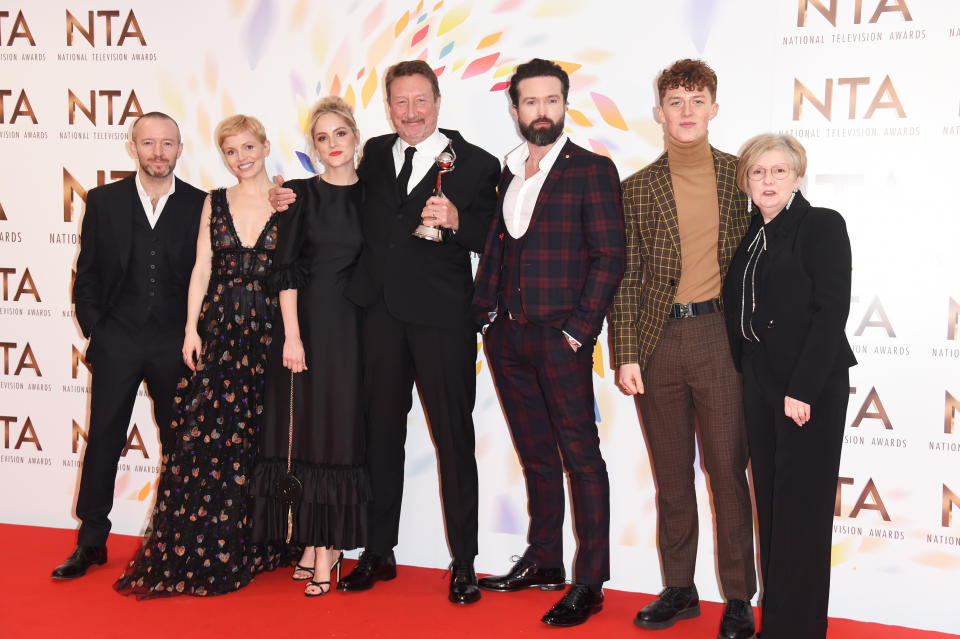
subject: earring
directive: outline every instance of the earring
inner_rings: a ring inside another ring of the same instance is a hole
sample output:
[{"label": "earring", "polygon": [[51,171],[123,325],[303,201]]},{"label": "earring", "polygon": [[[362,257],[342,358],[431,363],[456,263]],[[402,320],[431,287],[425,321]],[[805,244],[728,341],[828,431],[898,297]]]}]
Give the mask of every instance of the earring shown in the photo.
[{"label": "earring", "polygon": [[746,209],[747,212],[750,213],[752,212],[752,199],[748,198]]},{"label": "earring", "polygon": [[786,205],[785,209],[789,209],[796,196],[798,189],[795,189],[792,193]]}]

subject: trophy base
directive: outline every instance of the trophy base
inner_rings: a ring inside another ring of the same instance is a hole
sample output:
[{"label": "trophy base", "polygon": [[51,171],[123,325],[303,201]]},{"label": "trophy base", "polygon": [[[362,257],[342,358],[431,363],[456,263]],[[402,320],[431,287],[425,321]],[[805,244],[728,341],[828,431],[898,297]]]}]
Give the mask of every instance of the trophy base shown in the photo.
[{"label": "trophy base", "polygon": [[446,240],[445,235],[442,228],[436,227],[429,227],[421,224],[413,231],[412,235],[418,238],[433,242],[442,243]]}]

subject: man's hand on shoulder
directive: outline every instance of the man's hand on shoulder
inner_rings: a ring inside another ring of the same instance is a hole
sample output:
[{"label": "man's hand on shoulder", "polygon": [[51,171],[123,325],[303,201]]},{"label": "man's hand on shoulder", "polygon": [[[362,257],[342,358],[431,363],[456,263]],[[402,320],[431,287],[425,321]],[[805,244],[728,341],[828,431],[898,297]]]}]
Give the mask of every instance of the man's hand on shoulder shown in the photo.
[{"label": "man's hand on shoulder", "polygon": [[271,205],[276,211],[281,212],[287,210],[296,200],[296,193],[291,189],[283,187],[284,178],[278,174],[273,180],[278,185],[268,191],[268,198]]},{"label": "man's hand on shoulder", "polygon": [[631,395],[644,394],[645,391],[640,367],[638,363],[622,364],[618,369],[617,374],[617,385],[625,395]]}]

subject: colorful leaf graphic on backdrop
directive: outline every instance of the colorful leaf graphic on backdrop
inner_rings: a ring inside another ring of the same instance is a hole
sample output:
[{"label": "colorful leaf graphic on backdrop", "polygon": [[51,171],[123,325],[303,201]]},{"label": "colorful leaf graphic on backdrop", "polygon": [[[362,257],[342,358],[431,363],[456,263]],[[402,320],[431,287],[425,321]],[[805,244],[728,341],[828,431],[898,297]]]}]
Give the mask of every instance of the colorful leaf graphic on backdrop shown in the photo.
[{"label": "colorful leaf graphic on backdrop", "polygon": [[216,92],[218,74],[217,72],[216,61],[212,55],[208,55],[204,68],[204,81],[207,88],[212,94]]},{"label": "colorful leaf graphic on backdrop", "polygon": [[717,4],[717,0],[688,0],[686,14],[690,36],[699,53],[703,52],[708,38],[715,11]]},{"label": "colorful leaf graphic on backdrop", "polygon": [[497,13],[510,11],[516,8],[522,4],[524,0],[505,0],[492,10],[493,13]]},{"label": "colorful leaf graphic on backdrop", "polygon": [[572,75],[583,66],[578,63],[569,62],[558,60],[553,61],[560,66],[568,75]]},{"label": "colorful leaf graphic on backdrop", "polygon": [[445,66],[442,66],[435,69],[434,70],[435,75],[439,77],[440,76],[441,76],[445,69]]},{"label": "colorful leaf graphic on backdrop", "polygon": [[147,482],[139,491],[136,496],[137,501],[144,501],[149,495],[151,491],[151,482]]},{"label": "colorful leaf graphic on backdrop", "polygon": [[275,22],[275,15],[273,3],[269,0],[260,0],[250,17],[244,32],[245,40],[250,43],[247,52],[247,58],[250,68],[254,69],[259,61],[265,49]]},{"label": "colorful leaf graphic on backdrop", "polygon": [[408,24],[410,16],[409,11],[405,11],[403,15],[397,22],[394,29],[394,37],[399,37]]},{"label": "colorful leaf graphic on backdrop", "polygon": [[198,106],[197,109],[196,125],[200,140],[205,141],[211,140],[212,136],[211,122],[206,110],[203,106]]},{"label": "colorful leaf graphic on backdrop", "polygon": [[324,64],[329,44],[327,36],[327,27],[322,22],[317,24],[313,32],[312,42],[312,46],[314,58],[317,64]]},{"label": "colorful leaf graphic on backdrop", "polygon": [[295,151],[296,156],[300,162],[301,166],[306,170],[314,174],[318,173],[317,172],[310,158],[304,153],[300,151]]},{"label": "colorful leaf graphic on backdrop", "polygon": [[511,534],[520,534],[524,531],[525,525],[521,526],[508,496],[504,495],[500,495],[497,500],[496,515],[494,530],[496,532]]},{"label": "colorful leaf graphic on backdrop", "polygon": [[371,45],[368,49],[366,66],[371,67],[375,67],[384,57],[389,52],[395,41],[396,36],[393,34],[393,30],[388,26],[383,31]]},{"label": "colorful leaf graphic on backdrop", "polygon": [[628,128],[623,118],[615,104],[607,97],[601,94],[591,91],[590,95],[598,109],[605,122],[613,127],[626,131]]},{"label": "colorful leaf graphic on backdrop", "polygon": [[491,87],[490,92],[503,91],[509,87],[509,81],[502,81],[495,84]]},{"label": "colorful leaf graphic on backdrop", "polygon": [[454,42],[452,41],[446,45],[442,48],[439,57],[441,59],[447,55],[452,50],[454,46]]},{"label": "colorful leaf graphic on backdrop", "polygon": [[581,111],[572,108],[568,108],[567,113],[571,118],[574,122],[580,126],[589,127],[594,126],[585,115]]},{"label": "colorful leaf graphic on backdrop", "polygon": [[411,47],[415,46],[421,41],[425,38],[429,30],[429,25],[426,25],[414,34],[411,41]]},{"label": "colorful leaf graphic on backdrop", "polygon": [[515,70],[518,63],[515,59],[510,59],[504,58],[496,70],[493,75],[494,79],[508,75],[511,75]]},{"label": "colorful leaf graphic on backdrop", "polygon": [[372,68],[369,75],[362,88],[361,93],[361,98],[364,108],[366,108],[378,87],[378,76],[375,68]]},{"label": "colorful leaf graphic on backdrop", "polygon": [[462,79],[466,79],[486,72],[494,65],[499,56],[499,53],[495,53],[475,60],[469,64],[462,75]]},{"label": "colorful leaf graphic on backdrop", "polygon": [[310,3],[309,0],[298,0],[298,1],[291,13],[290,12],[289,27],[293,32],[304,25],[308,7]]},{"label": "colorful leaf graphic on backdrop", "polygon": [[602,348],[599,341],[595,343],[593,355],[593,370],[599,377],[604,378],[605,376],[604,360]]},{"label": "colorful leaf graphic on backdrop", "polygon": [[477,50],[491,46],[496,43],[500,38],[503,32],[496,32],[498,33],[491,34],[484,37],[477,46]]},{"label": "colorful leaf graphic on backdrop", "polygon": [[594,151],[596,153],[612,159],[611,155],[607,148],[601,141],[593,139],[589,139],[588,141],[591,147]]},{"label": "colorful leaf graphic on backdrop", "polygon": [[331,84],[330,95],[339,95],[341,86],[341,83],[338,75],[335,75]]},{"label": "colorful leaf graphic on backdrop", "polygon": [[454,64],[451,69],[452,73],[453,72],[457,71],[460,67],[462,67],[466,60],[462,58],[457,61]]},{"label": "colorful leaf graphic on backdrop", "polygon": [[470,3],[464,3],[446,13],[442,19],[437,30],[437,36],[441,36],[455,28],[464,22],[469,15],[472,7]]},{"label": "colorful leaf graphic on backdrop", "polygon": [[[161,94],[164,103],[172,116],[179,121],[183,121],[186,115],[184,103],[176,84],[172,83],[168,78],[164,77],[161,80]],[[235,111],[225,111],[225,113],[232,113]]]},{"label": "colorful leaf graphic on backdrop", "polygon": [[575,12],[581,8],[581,3],[577,0],[543,0],[539,6],[531,13],[535,17],[553,17],[569,15]]},{"label": "colorful leaf graphic on backdrop", "polygon": [[419,24],[423,22],[427,18],[427,14],[425,13],[421,15],[420,15],[417,20],[417,24]]},{"label": "colorful leaf graphic on backdrop", "polygon": [[345,102],[352,108],[354,108],[356,103],[356,99],[354,91],[352,86],[348,85],[345,93],[343,97]]},{"label": "colorful leaf graphic on backdrop", "polygon": [[441,0],[436,4],[435,4],[433,8],[433,12],[435,12],[439,10],[442,6],[443,4],[443,0]]},{"label": "colorful leaf graphic on backdrop", "polygon": [[364,20],[362,24],[362,37],[365,38],[370,35],[379,24],[383,17],[384,4],[381,1],[376,7]]}]

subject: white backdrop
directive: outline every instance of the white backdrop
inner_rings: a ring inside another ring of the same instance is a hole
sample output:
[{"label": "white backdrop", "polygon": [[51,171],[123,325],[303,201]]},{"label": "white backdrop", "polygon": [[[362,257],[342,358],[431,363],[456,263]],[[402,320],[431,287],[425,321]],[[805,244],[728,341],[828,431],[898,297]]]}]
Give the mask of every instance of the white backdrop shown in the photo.
[{"label": "white backdrop", "polygon": [[[139,111],[166,110],[180,122],[186,146],[177,174],[204,189],[232,182],[213,145],[212,128],[224,116],[240,111],[262,118],[274,146],[268,169],[290,178],[309,175],[296,154],[306,150],[301,127],[313,100],[336,92],[355,104],[361,131],[367,137],[388,131],[381,79],[390,63],[424,57],[439,73],[443,98],[440,122],[501,157],[518,143],[502,87],[517,63],[535,56],[556,59],[572,74],[568,133],[580,144],[613,157],[623,178],[656,158],[662,148],[662,131],[653,118],[655,73],[679,57],[703,57],[719,73],[718,114],[709,134],[714,146],[733,152],[751,135],[768,130],[794,133],[809,150],[809,170],[803,189],[812,203],[838,209],[847,220],[854,251],[854,287],[848,332],[861,364],[852,370],[851,399],[835,519],[831,615],[960,633],[952,596],[960,569],[960,393],[960,274],[958,206],[952,192],[960,132],[960,4],[933,0],[621,0],[374,1],[242,0],[101,3],[21,0],[0,5],[0,322],[1,522],[75,528],[72,512],[85,431],[89,375],[79,355],[85,347],[71,313],[70,287],[85,191],[135,168],[123,149],[126,127]],[[615,390],[605,336],[594,353],[598,421],[612,485],[612,587],[655,593],[660,588],[653,481],[633,402]],[[525,546],[526,499],[522,477],[484,361],[478,358],[477,453],[481,482],[479,571],[502,571]],[[417,401],[410,417],[404,509],[398,558],[403,563],[443,567],[447,562],[433,450]],[[146,396],[137,401],[130,448],[121,462],[113,520],[118,533],[139,534],[153,502],[159,450]],[[712,515],[699,468],[702,531],[696,583],[705,599],[719,599],[713,555]],[[568,563],[575,543],[567,530]]]}]

